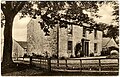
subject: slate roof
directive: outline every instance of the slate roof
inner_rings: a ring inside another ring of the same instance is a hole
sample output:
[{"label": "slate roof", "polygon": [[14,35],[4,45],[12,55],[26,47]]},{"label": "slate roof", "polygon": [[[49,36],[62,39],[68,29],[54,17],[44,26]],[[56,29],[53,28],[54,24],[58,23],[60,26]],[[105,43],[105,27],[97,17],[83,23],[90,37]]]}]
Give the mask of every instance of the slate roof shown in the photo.
[{"label": "slate roof", "polygon": [[103,38],[102,43],[102,47],[109,47],[113,46],[119,48],[117,44],[116,43],[113,38]]},{"label": "slate roof", "polygon": [[17,41],[18,44],[23,48],[27,48],[27,42],[25,41]]}]

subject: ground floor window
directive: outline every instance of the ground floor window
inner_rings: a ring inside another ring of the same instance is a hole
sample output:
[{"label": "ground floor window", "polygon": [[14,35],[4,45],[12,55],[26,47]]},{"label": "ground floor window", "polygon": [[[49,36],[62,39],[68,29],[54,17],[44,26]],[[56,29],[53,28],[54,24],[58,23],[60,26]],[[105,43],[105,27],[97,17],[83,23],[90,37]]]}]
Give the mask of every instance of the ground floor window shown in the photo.
[{"label": "ground floor window", "polygon": [[94,43],[94,53],[97,53],[97,43]]},{"label": "ground floor window", "polygon": [[68,50],[72,50],[72,41],[68,41]]}]

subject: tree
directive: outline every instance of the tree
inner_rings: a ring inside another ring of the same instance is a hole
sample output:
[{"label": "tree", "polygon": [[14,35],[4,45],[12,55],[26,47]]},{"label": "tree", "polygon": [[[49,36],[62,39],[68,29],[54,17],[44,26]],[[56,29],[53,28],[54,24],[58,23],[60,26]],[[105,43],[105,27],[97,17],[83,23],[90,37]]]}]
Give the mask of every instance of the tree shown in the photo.
[{"label": "tree", "polygon": [[111,25],[106,28],[108,28],[107,35],[108,37],[113,38],[116,42],[116,38],[119,36],[119,31],[118,26],[115,26]]},{"label": "tree", "polygon": [[5,17],[5,23],[4,28],[5,26],[4,31],[4,43],[3,54],[3,58],[2,65],[6,66],[7,65],[8,66],[12,64],[13,64],[12,57],[12,31],[13,21],[16,14],[22,9],[25,4],[25,2],[19,2],[21,1],[17,2],[7,1],[6,2],[1,4],[1,8]]}]

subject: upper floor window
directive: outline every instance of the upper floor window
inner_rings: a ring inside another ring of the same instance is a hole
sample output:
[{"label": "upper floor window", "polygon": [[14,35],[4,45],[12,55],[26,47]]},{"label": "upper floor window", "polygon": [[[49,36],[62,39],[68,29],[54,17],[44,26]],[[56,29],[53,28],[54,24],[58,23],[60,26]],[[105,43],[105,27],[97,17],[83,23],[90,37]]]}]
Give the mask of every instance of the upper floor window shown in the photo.
[{"label": "upper floor window", "polygon": [[86,37],[86,29],[87,28],[83,27],[83,37]]},{"label": "upper floor window", "polygon": [[68,50],[72,50],[72,41],[68,41]]},{"label": "upper floor window", "polygon": [[94,35],[95,40],[97,37],[97,30],[95,30]]},{"label": "upper floor window", "polygon": [[94,43],[94,53],[97,53],[97,43]]},{"label": "upper floor window", "polygon": [[72,35],[72,25],[68,25],[68,34]]}]

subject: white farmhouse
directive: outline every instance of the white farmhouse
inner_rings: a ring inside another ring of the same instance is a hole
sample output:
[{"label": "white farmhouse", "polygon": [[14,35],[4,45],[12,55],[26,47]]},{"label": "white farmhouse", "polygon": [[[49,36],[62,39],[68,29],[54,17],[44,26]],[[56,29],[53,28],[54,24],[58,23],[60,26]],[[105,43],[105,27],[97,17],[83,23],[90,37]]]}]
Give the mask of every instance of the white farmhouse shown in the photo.
[{"label": "white farmhouse", "polygon": [[[66,28],[62,28],[58,27],[61,25],[57,24],[54,28],[55,29],[50,29],[50,36],[45,36],[45,34],[41,29],[40,24],[37,22],[40,22],[36,19],[31,19],[27,26],[27,40],[28,44],[27,51],[30,53],[34,53],[39,54],[43,53],[47,51],[49,54],[50,55],[54,54],[55,53],[59,55],[59,57],[65,56],[66,57],[70,57],[71,55],[76,56],[76,54],[82,54],[81,53],[81,52],[84,53],[84,56],[90,56],[91,53],[94,53],[94,55],[100,55],[100,53],[102,50],[102,31],[95,30],[95,29],[91,32],[88,31],[85,27],[81,26],[81,27],[77,25],[68,25],[68,27]],[[86,23],[84,26],[88,26]],[[80,51],[80,53],[78,52]]]}]

